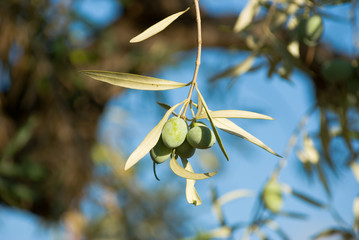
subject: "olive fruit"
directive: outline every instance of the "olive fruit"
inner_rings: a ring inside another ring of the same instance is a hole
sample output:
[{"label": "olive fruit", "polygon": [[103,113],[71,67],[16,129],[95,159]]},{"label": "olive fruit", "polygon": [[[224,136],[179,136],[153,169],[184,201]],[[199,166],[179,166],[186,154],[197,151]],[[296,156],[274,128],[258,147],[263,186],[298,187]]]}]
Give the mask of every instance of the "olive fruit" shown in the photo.
[{"label": "olive fruit", "polygon": [[182,119],[178,117],[173,117],[165,123],[165,124],[162,131],[162,139],[165,146],[172,149],[178,147],[185,141],[187,133],[187,126],[186,122]]},{"label": "olive fruit", "polygon": [[151,149],[150,153],[151,159],[155,162],[159,164],[164,162],[169,158],[171,153],[171,149],[166,147],[163,142],[161,138],[160,138],[155,146]]},{"label": "olive fruit", "polygon": [[281,187],[279,183],[275,181],[271,181],[267,183],[268,184],[264,187],[263,194],[263,201],[266,208],[275,213],[279,212],[282,207],[283,203],[282,195],[281,191]]},{"label": "olive fruit", "polygon": [[183,159],[187,159],[193,156],[195,152],[195,148],[190,145],[186,139],[180,146],[176,148],[176,153]]},{"label": "olive fruit", "polygon": [[310,17],[309,18],[303,19],[299,22],[297,29],[298,37],[300,41],[309,46],[315,46],[317,43],[323,32],[323,23],[322,18],[318,15],[314,15]]},{"label": "olive fruit", "polygon": [[349,81],[353,76],[354,74],[354,69],[350,62],[346,60],[342,59],[334,59],[324,63],[324,64],[321,69],[321,72],[324,78],[329,81],[334,83],[339,82]]},{"label": "olive fruit", "polygon": [[193,127],[189,130],[186,138],[188,142],[192,147],[202,149],[206,149],[212,147],[216,141],[215,136],[212,130],[210,129],[204,124],[200,122],[197,122],[192,124]]}]

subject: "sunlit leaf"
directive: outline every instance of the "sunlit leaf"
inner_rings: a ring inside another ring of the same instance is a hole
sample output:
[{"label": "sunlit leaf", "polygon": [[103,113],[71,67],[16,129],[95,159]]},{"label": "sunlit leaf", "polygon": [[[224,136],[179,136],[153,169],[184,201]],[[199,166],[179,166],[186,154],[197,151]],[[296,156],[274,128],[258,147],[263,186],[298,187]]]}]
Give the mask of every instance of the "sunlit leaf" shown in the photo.
[{"label": "sunlit leaf", "polygon": [[222,152],[228,161],[229,161],[229,158],[224,148],[223,143],[219,135],[215,125],[214,122],[213,118],[212,118],[209,110],[205,102],[203,97],[198,88],[196,84],[196,88],[198,95],[198,100],[199,98],[203,105],[203,107],[207,115],[209,121],[210,121],[212,129],[215,135],[217,141],[219,145]]},{"label": "sunlit leaf", "polygon": [[257,0],[249,0],[248,3],[244,9],[243,9],[238,17],[234,26],[234,32],[239,32],[248,26],[253,20],[253,19],[257,14],[259,10],[259,1]]},{"label": "sunlit leaf", "polygon": [[172,157],[170,161],[170,167],[175,174],[183,178],[195,180],[199,180],[206,179],[215,175],[218,172],[204,173],[196,173],[189,171],[184,168],[180,166],[175,158],[176,157],[172,155]]},{"label": "sunlit leaf", "polygon": [[275,153],[272,149],[267,146],[261,141],[249,133],[247,132],[231,121],[225,118],[217,118],[213,119],[215,125],[219,128],[226,132],[231,134],[242,138],[253,143],[271,153],[279,157],[281,157],[279,154]]},{"label": "sunlit leaf", "polygon": [[168,90],[184,87],[188,84],[173,81],[165,80],[157,78],[139,75],[126,73],[110,72],[106,71],[86,70],[80,71],[80,72],[96,80],[108,83],[114,85],[126,88],[142,90],[155,90],[153,91]]},{"label": "sunlit leaf", "polygon": [[223,205],[231,201],[241,198],[246,197],[250,197],[254,196],[254,195],[253,191],[247,190],[241,190],[243,189],[239,190],[232,191],[223,195],[216,200],[218,203],[218,204],[222,206]]},{"label": "sunlit leaf", "polygon": [[130,40],[130,43],[133,43],[140,42],[151,37],[152,36],[162,31],[167,27],[179,17],[190,9],[191,8],[187,8],[186,10],[173,14],[155,24],[148,28],[143,32]]},{"label": "sunlit leaf", "polygon": [[209,80],[211,81],[215,81],[222,78],[229,77],[238,77],[243,74],[249,71],[253,65],[255,59],[255,55],[250,55],[250,56],[240,63],[235,66],[228,69],[216,75]]},{"label": "sunlit leaf", "polygon": [[357,164],[357,163],[353,161],[350,165],[350,166],[355,177],[358,182],[359,182],[359,164]]},{"label": "sunlit leaf", "polygon": [[232,232],[230,228],[227,226],[222,226],[222,227],[214,229],[209,232],[208,231],[208,235],[212,238],[220,238],[229,239],[230,236]]},{"label": "sunlit leaf", "polygon": [[[196,206],[201,205],[202,202],[196,190],[195,185],[195,180],[190,179],[186,179],[186,198],[188,202],[188,203],[193,204]],[[185,168],[185,170],[189,171],[193,173],[194,172],[192,167],[190,163],[186,159],[182,159],[182,162]]]},{"label": "sunlit leaf", "polygon": [[[253,119],[259,119],[272,120],[274,119],[266,115],[248,111],[238,110],[219,110],[217,111],[210,111],[212,118],[234,118]],[[207,115],[203,113],[196,117],[198,119],[202,119],[207,118]]]},{"label": "sunlit leaf", "polygon": [[161,120],[148,134],[140,144],[129,157],[125,165],[125,170],[127,170],[130,168],[146,155],[156,144],[159,138],[160,138],[161,132],[163,127],[170,115],[177,107],[183,103],[184,102],[182,102],[175,105],[168,110],[165,114]]}]

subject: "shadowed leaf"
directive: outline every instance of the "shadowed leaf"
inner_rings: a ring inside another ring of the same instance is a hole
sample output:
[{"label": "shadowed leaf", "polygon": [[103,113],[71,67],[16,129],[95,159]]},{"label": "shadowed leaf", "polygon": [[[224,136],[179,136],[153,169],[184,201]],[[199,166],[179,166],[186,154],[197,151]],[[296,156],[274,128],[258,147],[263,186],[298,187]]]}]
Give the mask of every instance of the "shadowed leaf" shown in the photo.
[{"label": "shadowed leaf", "polygon": [[304,194],[299,192],[292,189],[291,194],[296,197],[303,201],[307,202],[308,203],[317,207],[324,208],[326,207],[326,205],[317,200],[313,199],[313,198],[308,196]]},{"label": "shadowed leaf", "polygon": [[205,102],[203,97],[200,92],[196,84],[196,88],[198,95],[199,100],[201,101],[204,109],[207,115],[207,117],[211,124],[212,129],[215,135],[217,141],[219,145],[222,152],[228,161],[229,161],[229,158],[224,148],[223,143],[215,126],[213,118],[212,118],[209,110]]}]

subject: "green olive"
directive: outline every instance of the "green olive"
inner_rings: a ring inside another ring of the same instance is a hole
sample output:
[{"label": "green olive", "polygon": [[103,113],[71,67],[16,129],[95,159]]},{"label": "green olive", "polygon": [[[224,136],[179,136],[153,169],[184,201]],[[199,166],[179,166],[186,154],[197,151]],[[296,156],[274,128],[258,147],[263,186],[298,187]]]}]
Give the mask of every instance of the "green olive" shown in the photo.
[{"label": "green olive", "polygon": [[155,162],[159,164],[165,162],[170,157],[171,153],[171,149],[166,147],[163,142],[161,138],[160,138],[155,146],[151,149],[150,153],[151,159]]},{"label": "green olive", "polygon": [[195,152],[195,148],[190,145],[186,139],[180,146],[176,148],[176,152],[181,158],[186,159],[187,159],[193,156]]},{"label": "green olive", "polygon": [[309,46],[315,46],[317,43],[323,32],[324,26],[323,28],[323,23],[322,18],[318,15],[313,15],[313,16],[301,20],[298,25],[297,30],[299,40]]},{"label": "green olive", "polygon": [[321,71],[322,74],[325,79],[329,81],[334,83],[338,82],[342,82],[349,81],[354,75],[354,69],[350,62],[346,60],[342,59],[333,59],[329,61],[328,61],[322,66]]},{"label": "green olive", "polygon": [[188,142],[192,147],[201,149],[205,149],[209,148],[213,146],[216,140],[213,131],[210,129],[205,125],[202,123],[198,122],[191,125],[195,126],[193,127],[188,131],[187,138],[186,138]]},{"label": "green olive", "polygon": [[279,183],[275,181],[270,181],[265,187],[263,191],[263,201],[266,208],[275,213],[279,212],[282,207],[283,203],[282,195],[281,191],[281,187]]},{"label": "green olive", "polygon": [[182,119],[177,117],[173,117],[165,123],[165,124],[162,131],[162,139],[165,146],[172,149],[178,147],[185,141],[187,133],[187,126],[186,122]]}]

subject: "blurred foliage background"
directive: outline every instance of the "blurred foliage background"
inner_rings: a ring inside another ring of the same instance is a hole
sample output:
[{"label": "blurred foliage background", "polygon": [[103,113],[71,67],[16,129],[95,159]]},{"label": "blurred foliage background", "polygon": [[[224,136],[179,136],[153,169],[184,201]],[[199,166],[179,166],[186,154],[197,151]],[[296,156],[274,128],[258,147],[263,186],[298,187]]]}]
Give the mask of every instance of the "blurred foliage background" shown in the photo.
[{"label": "blurred foliage background", "polygon": [[[77,12],[73,1],[25,0],[0,1],[0,205],[12,208],[19,208],[32,213],[50,222],[64,222],[70,238],[77,239],[137,239],[176,239],[183,237],[186,228],[182,223],[186,218],[185,214],[174,206],[177,192],[169,189],[148,189],[140,184],[134,172],[123,172],[123,166],[125,157],[97,141],[95,135],[99,117],[108,99],[124,91],[110,85],[86,79],[78,74],[79,69],[96,69],[149,75],[165,64],[177,63],[173,55],[178,52],[193,49],[196,43],[196,29],[194,11],[184,15],[158,36],[136,45],[130,45],[128,41],[149,26],[176,12],[183,10],[193,3],[188,0],[121,0],[122,11],[114,22],[105,27],[89,20]],[[316,103],[305,118],[315,111],[320,112],[320,131],[307,135],[305,147],[298,156],[307,175],[319,178],[329,197],[331,191],[328,184],[329,172],[336,174],[342,168],[351,167],[358,177],[359,101],[358,32],[356,20],[356,1],[250,1],[241,16],[213,16],[203,11],[202,15],[204,47],[215,47],[252,53],[249,58],[214,76],[210,81],[222,81],[229,78],[234,79],[247,72],[267,67],[269,77],[278,74],[287,82],[296,68],[308,75],[315,90]],[[337,51],[334,47],[317,41],[308,44],[300,35],[299,22],[315,14],[328,18],[335,17],[325,14],[325,8],[340,4],[353,4],[352,23],[354,31],[353,54],[347,55]],[[80,206],[84,198],[88,199],[101,211],[89,219],[83,215]],[[221,222],[221,228],[212,234],[198,235],[199,240],[222,234],[226,237],[237,228]],[[322,234],[338,234],[347,239],[355,239],[355,227],[335,229]],[[253,231],[268,223],[269,219],[256,216],[250,226]],[[338,156],[332,144],[339,140],[345,143],[345,154]],[[344,62],[344,72],[339,68],[330,72],[326,71],[332,60]],[[253,65],[251,58],[264,57],[265,61],[259,65]],[[90,186],[95,186],[99,190],[95,196],[91,196]],[[86,30],[86,34],[81,35],[76,25]],[[214,190],[213,205],[217,198]],[[243,23],[243,18],[248,19],[248,23]],[[314,146],[312,138],[318,143]]]}]

